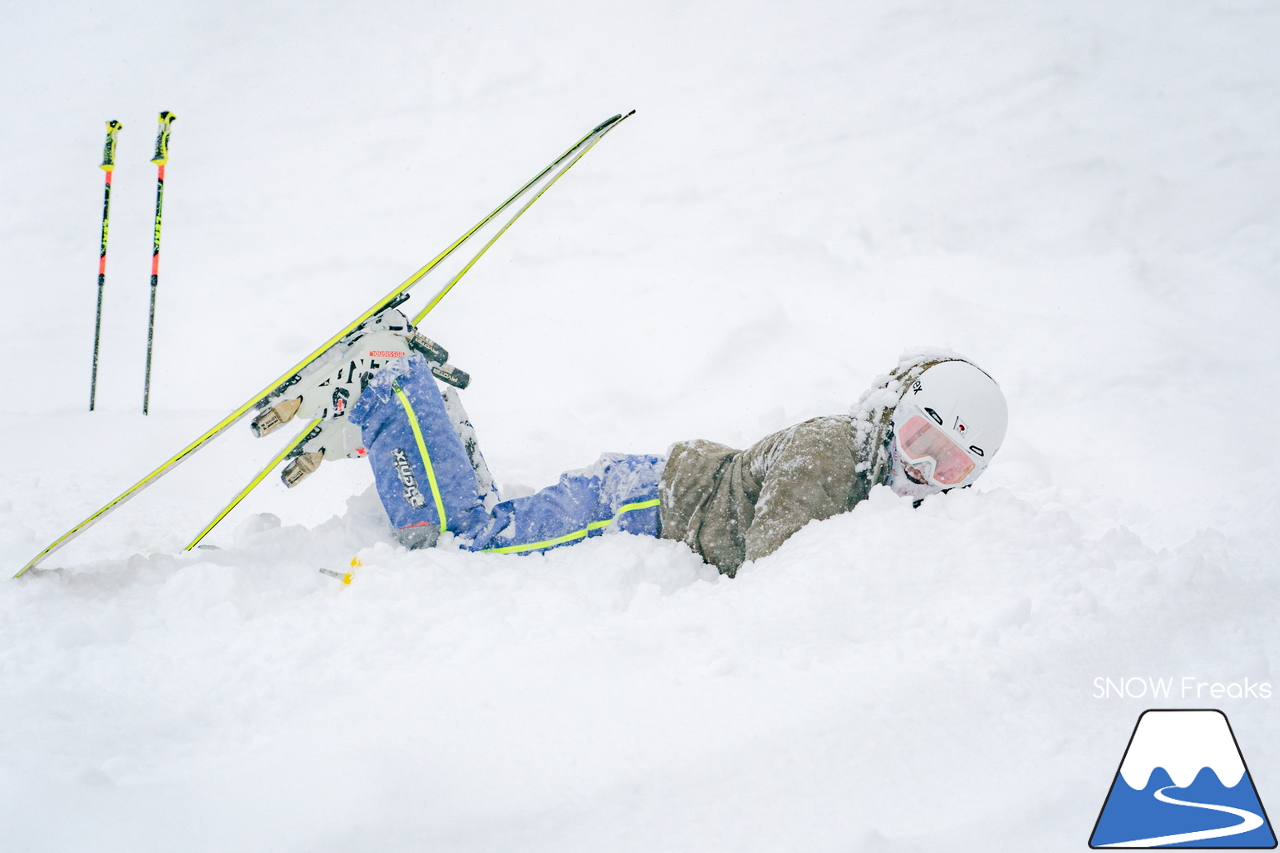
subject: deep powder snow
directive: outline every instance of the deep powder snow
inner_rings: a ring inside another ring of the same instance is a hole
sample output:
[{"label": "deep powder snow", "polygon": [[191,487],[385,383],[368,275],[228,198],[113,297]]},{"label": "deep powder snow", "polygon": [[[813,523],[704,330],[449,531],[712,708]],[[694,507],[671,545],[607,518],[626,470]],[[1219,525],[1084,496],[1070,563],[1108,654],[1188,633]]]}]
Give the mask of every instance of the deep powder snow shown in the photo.
[{"label": "deep powder snow", "polygon": [[[0,202],[0,292],[7,403],[0,415],[0,568],[12,574],[43,546],[168,457],[412,272],[578,136],[614,112],[638,109],[517,223],[423,325],[475,379],[464,397],[490,465],[508,495],[529,491],[607,451],[647,453],[696,436],[741,446],[811,415],[841,413],[907,349],[941,345],[971,356],[1001,382],[1011,407],[1010,436],[977,487],[911,504],[880,488],[853,512],[805,527],[775,554],[724,580],[680,544],[617,534],[534,557],[396,547],[363,462],[327,463],[295,491],[270,478],[193,553],[181,547],[285,440],[251,438],[244,423],[24,579],[0,585],[0,833],[6,849],[65,851],[1083,850],[1137,715],[1147,707],[1220,707],[1228,714],[1264,806],[1280,794],[1280,732],[1270,699],[1212,694],[1210,685],[1277,682],[1276,460],[1280,166],[1277,162],[1280,11],[1266,3],[1074,3],[652,4],[629,10],[582,3],[184,6],[128,4],[14,9],[0,35],[6,183]],[[156,111],[174,111],[150,417],[141,417]],[[105,119],[121,119],[97,413],[87,413]],[[1183,678],[1167,697],[1097,698],[1095,679]],[[359,555],[349,587],[317,569],[343,570]]]}]

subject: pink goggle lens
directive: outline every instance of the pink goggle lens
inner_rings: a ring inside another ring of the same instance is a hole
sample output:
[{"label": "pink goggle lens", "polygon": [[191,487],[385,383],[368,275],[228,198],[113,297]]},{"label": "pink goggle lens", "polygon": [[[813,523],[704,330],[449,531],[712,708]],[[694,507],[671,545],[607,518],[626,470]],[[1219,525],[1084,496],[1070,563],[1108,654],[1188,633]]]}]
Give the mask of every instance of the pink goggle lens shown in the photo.
[{"label": "pink goggle lens", "polygon": [[961,482],[977,467],[967,453],[952,441],[932,423],[920,416],[912,416],[899,433],[899,443],[905,454],[914,461],[928,457],[934,460],[933,479],[945,485],[955,485]]}]

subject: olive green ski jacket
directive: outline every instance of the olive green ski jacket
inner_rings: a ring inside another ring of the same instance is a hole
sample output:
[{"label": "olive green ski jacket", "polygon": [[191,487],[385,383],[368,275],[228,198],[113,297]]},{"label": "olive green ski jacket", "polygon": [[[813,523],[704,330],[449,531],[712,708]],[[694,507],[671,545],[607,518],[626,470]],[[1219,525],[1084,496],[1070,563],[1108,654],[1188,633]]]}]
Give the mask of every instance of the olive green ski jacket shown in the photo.
[{"label": "olive green ski jacket", "polygon": [[769,435],[744,451],[706,440],[683,441],[671,447],[659,488],[661,537],[683,541],[706,561],[732,577],[743,562],[770,555],[805,524],[847,511],[866,498],[873,485],[886,483],[890,472],[888,448],[892,436],[891,415],[904,392],[926,368],[950,358],[937,354],[905,358],[892,373],[882,377],[853,407],[853,415],[818,417]]}]

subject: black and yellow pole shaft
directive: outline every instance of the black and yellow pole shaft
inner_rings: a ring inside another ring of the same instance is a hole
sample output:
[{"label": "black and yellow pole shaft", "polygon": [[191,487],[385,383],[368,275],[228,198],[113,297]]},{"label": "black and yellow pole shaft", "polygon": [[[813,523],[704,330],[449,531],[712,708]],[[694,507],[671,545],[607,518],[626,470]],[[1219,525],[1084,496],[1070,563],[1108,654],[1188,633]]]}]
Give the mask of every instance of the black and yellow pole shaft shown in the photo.
[{"label": "black and yellow pole shaft", "polygon": [[97,306],[89,410],[93,411],[95,407],[101,324],[108,238],[110,199],[117,143],[117,134],[122,128],[122,124],[114,119],[106,123],[106,139],[101,167],[105,172],[105,182],[103,212],[100,242],[100,254],[97,285]]},{"label": "black and yellow pole shaft", "polygon": [[159,113],[159,127],[156,140],[155,154],[151,162],[157,164],[157,190],[153,239],[153,252],[150,285],[150,306],[147,345],[146,370],[144,388],[143,415],[149,414],[149,395],[154,333],[154,326],[158,277],[165,167],[167,163],[171,124],[177,118],[171,112],[165,111]]}]

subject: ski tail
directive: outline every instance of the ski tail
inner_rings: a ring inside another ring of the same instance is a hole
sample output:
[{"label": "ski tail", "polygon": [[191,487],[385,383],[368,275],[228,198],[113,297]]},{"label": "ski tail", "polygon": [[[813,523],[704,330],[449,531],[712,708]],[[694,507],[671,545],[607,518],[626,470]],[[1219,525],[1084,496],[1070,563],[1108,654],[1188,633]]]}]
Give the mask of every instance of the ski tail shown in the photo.
[{"label": "ski tail", "polygon": [[[14,577],[20,577],[167,473],[256,408],[268,402],[277,391],[289,384],[308,367],[351,333],[392,304],[397,304],[403,294],[415,285],[479,231],[519,200],[525,193],[558,168],[564,166],[547,186],[554,182],[601,138],[634,112],[625,115],[619,114],[603,122],[563,153],[429,262],[297,364],[135,484],[54,541],[20,569]],[[462,275],[458,274],[433,300],[428,310],[435,305]],[[463,273],[478,259],[478,255],[464,268]],[[527,203],[517,214],[517,218],[529,207]],[[482,255],[494,241],[496,237],[481,250]],[[509,221],[498,234],[505,232]],[[534,199],[546,190],[544,186]]]}]

